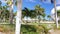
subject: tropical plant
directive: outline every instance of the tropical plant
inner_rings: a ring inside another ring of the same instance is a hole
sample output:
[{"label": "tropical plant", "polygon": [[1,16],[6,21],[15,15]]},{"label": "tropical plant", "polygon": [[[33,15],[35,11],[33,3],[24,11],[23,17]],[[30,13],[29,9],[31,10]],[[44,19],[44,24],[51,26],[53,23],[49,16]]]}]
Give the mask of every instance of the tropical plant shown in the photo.
[{"label": "tropical plant", "polygon": [[44,14],[42,15],[43,19],[43,20],[47,20],[45,18],[46,14]]},{"label": "tropical plant", "polygon": [[1,20],[5,22],[9,17],[9,10],[7,10],[8,6],[7,5],[3,6],[0,5],[0,20]]},{"label": "tropical plant", "polygon": [[9,21],[10,19],[10,24],[14,23],[13,22],[13,0],[4,0],[7,1],[7,5],[9,6],[10,12]]},{"label": "tropical plant", "polygon": [[59,18],[60,14],[60,10],[57,10],[57,15]]},{"label": "tropical plant", "polygon": [[[60,11],[60,10],[57,10],[57,16],[60,20]],[[58,22],[59,24],[60,22],[60,21],[59,19]]]},{"label": "tropical plant", "polygon": [[21,16],[25,17],[26,15],[27,18],[30,17],[31,14],[29,9],[27,8],[25,8],[21,11],[24,11],[22,13],[23,15]]},{"label": "tropical plant", "polygon": [[35,13],[37,12],[34,10],[29,10],[29,9],[25,7],[22,11],[22,15],[23,19],[25,17],[29,18],[28,17],[32,18],[36,17]]},{"label": "tropical plant", "polygon": [[[54,3],[55,15],[55,21],[57,28],[59,27],[57,17],[56,5],[56,0],[50,0],[53,5]],[[42,1],[44,0],[40,0]]]},{"label": "tropical plant", "polygon": [[50,22],[51,16],[50,15],[47,16],[49,19]]},{"label": "tropical plant", "polygon": [[41,19],[40,16],[42,16],[44,13],[44,9],[39,6],[41,5],[36,5],[35,7],[36,15],[39,20],[39,23]]}]

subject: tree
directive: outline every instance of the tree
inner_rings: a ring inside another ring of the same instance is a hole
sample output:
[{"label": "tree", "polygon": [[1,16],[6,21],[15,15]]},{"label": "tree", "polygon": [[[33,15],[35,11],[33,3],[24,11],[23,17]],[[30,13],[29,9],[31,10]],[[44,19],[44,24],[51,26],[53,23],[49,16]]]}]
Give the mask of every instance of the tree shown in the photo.
[{"label": "tree", "polygon": [[9,11],[8,9],[7,11],[8,6],[2,6],[2,10],[1,17],[3,17],[3,19],[4,23],[8,18],[9,20],[9,14],[10,16]]},{"label": "tree", "polygon": [[60,10],[57,10],[57,16],[60,17]]},{"label": "tree", "polygon": [[58,22],[57,15],[56,4],[56,0],[54,0],[54,4],[55,12],[55,20],[57,28],[59,27]]},{"label": "tree", "polygon": [[30,17],[32,18],[36,18],[36,11],[34,10],[30,10],[30,14],[31,12]]},{"label": "tree", "polygon": [[50,22],[51,16],[50,15],[47,16],[49,19]]},{"label": "tree", "polygon": [[7,5],[3,6],[1,5],[2,3],[0,0],[0,20],[5,22],[9,17],[9,10],[7,10],[8,6]]},{"label": "tree", "polygon": [[30,14],[31,14],[29,9],[25,7],[22,11],[22,18],[23,16],[28,18],[29,16],[30,18]]},{"label": "tree", "polygon": [[59,27],[57,17],[56,5],[56,0],[51,0],[51,3],[54,4],[55,12],[55,21],[57,28]]},{"label": "tree", "polygon": [[44,14],[42,15],[43,19],[44,21],[45,19],[46,14]]},{"label": "tree", "polygon": [[22,11],[22,15],[23,19],[25,17],[29,18],[28,17],[32,18],[36,17],[35,13],[37,12],[34,10],[29,10],[29,9],[25,7]]},{"label": "tree", "polygon": [[60,23],[60,10],[57,10],[57,16],[59,19],[58,18],[58,23]]},{"label": "tree", "polygon": [[10,14],[9,19],[11,25],[13,22],[13,0],[4,0],[7,1],[7,5],[8,5],[10,10]]},{"label": "tree", "polygon": [[17,11],[16,22],[16,29],[15,34],[20,34],[21,23],[22,23],[21,19],[22,13],[21,14],[22,8],[22,0],[17,0]]},{"label": "tree", "polygon": [[38,17],[40,23],[41,18],[39,17],[42,16],[44,13],[44,9],[39,6],[41,5],[37,5],[35,6],[36,14],[37,18]]}]

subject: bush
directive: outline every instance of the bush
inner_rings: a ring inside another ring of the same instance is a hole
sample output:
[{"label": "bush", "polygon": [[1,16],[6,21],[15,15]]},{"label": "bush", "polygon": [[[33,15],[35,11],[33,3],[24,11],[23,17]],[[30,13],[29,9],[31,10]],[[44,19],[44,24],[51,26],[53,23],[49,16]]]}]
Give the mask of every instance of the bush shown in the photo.
[{"label": "bush", "polygon": [[41,25],[23,25],[22,24],[21,29],[22,34],[39,34],[43,33],[47,34],[48,32],[48,30],[45,26]]}]

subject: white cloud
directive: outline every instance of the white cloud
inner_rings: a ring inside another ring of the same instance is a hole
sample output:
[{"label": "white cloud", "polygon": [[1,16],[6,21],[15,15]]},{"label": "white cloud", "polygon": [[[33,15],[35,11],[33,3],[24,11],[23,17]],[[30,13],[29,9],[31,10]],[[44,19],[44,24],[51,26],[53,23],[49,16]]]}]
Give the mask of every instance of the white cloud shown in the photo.
[{"label": "white cloud", "polygon": [[28,2],[37,2],[34,0],[25,0]]},{"label": "white cloud", "polygon": [[57,0],[57,4],[60,4],[60,0]]},{"label": "white cloud", "polygon": [[47,1],[43,1],[43,3],[51,3],[51,0],[45,0]]},{"label": "white cloud", "polygon": [[4,3],[6,2],[4,0],[0,0],[3,4]]},{"label": "white cloud", "polygon": [[35,0],[28,0],[31,2],[35,2]]}]

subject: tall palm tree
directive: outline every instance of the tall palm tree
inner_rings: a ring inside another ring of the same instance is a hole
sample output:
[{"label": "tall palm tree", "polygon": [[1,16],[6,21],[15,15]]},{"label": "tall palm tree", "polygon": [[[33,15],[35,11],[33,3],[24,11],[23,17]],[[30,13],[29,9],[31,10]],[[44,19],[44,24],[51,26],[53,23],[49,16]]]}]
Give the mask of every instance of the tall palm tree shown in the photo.
[{"label": "tall palm tree", "polygon": [[55,21],[57,28],[59,27],[57,17],[56,5],[56,0],[51,0],[51,3],[54,3],[55,13]]},{"label": "tall palm tree", "polygon": [[54,4],[55,12],[55,20],[57,28],[59,27],[58,22],[57,15],[56,4],[56,0],[54,0]]},{"label": "tall palm tree", "polygon": [[13,0],[11,0],[12,5],[10,7],[10,24],[14,23],[13,22]]},{"label": "tall palm tree", "polygon": [[11,25],[13,22],[13,0],[4,0],[7,1],[7,5],[9,6],[10,12],[10,16],[9,21]]},{"label": "tall palm tree", "polygon": [[22,12],[21,14],[22,8],[22,0],[17,0],[17,11],[16,22],[16,29],[15,34],[20,34],[21,23],[22,21],[21,20]]},{"label": "tall palm tree", "polygon": [[1,14],[2,10],[1,12],[1,6],[2,2],[0,0],[0,21],[1,19]]}]

